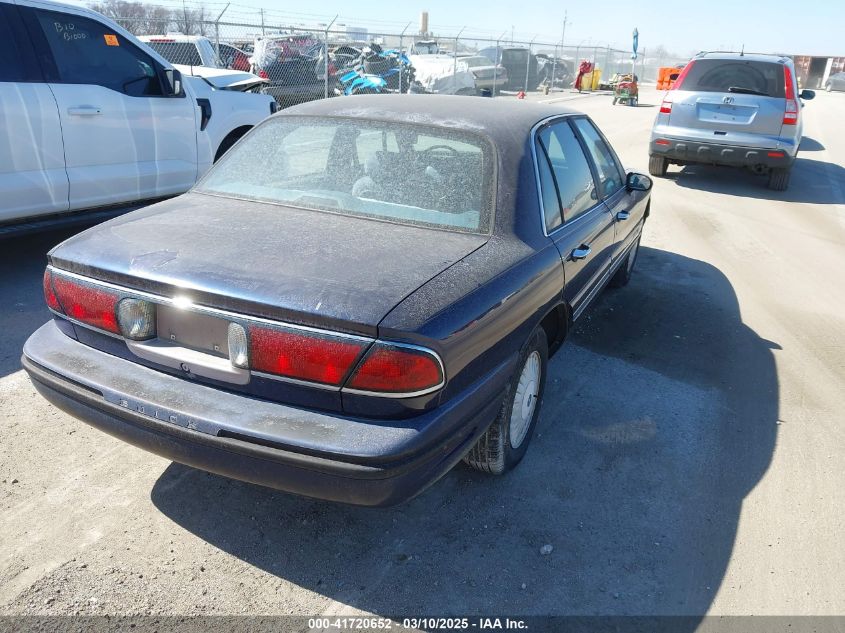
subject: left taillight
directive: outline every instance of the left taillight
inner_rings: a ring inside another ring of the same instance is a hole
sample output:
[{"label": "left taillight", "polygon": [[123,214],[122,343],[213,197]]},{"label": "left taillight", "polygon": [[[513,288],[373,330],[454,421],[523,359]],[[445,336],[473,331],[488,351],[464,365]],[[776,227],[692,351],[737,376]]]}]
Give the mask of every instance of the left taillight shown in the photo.
[{"label": "left taillight", "polygon": [[95,286],[62,274],[55,274],[48,268],[45,272],[43,281],[45,300],[52,310],[84,325],[135,340],[144,340],[156,336],[156,311],[154,303],[140,299],[122,297],[119,292],[100,286]]},{"label": "left taillight", "polygon": [[[48,305],[55,310],[80,323],[115,334],[121,334],[117,318],[117,307],[120,297],[117,293],[100,287],[95,287],[65,276],[53,274],[49,269],[45,274],[45,295]],[[52,297],[47,291],[51,288],[53,292]]]},{"label": "left taillight", "polygon": [[43,289],[46,303],[50,309],[56,312],[63,313],[62,307],[59,303],[57,296],[53,287],[52,274],[49,268],[46,268],[43,277]]},{"label": "left taillight", "polygon": [[785,108],[783,120],[783,125],[797,125],[799,114],[799,108],[796,96],[791,69],[784,64],[785,100]]}]

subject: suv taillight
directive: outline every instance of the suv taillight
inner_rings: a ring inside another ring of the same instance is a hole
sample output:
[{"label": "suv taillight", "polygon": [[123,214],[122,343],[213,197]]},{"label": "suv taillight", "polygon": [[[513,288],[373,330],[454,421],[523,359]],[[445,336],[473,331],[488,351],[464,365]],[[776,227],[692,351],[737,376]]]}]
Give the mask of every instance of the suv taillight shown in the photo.
[{"label": "suv taillight", "polygon": [[793,81],[792,73],[789,67],[784,64],[785,99],[785,110],[783,120],[783,125],[796,125],[798,121],[799,111],[798,100],[797,102]]},{"label": "suv taillight", "polygon": [[660,108],[660,113],[671,114],[672,108],[672,98],[671,91],[680,89],[684,80],[695,63],[695,61],[690,61],[681,71],[677,78],[672,85],[672,87],[667,91]]}]

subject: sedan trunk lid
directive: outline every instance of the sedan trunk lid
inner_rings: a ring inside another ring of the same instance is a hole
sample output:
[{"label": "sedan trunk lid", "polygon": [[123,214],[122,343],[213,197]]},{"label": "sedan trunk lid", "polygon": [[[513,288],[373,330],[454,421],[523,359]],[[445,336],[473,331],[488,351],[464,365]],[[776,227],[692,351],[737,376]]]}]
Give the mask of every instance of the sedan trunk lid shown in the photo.
[{"label": "sedan trunk lid", "polygon": [[56,267],[101,280],[168,297],[183,296],[195,303],[260,317],[373,336],[381,319],[410,293],[485,243],[487,236],[446,231],[316,211],[191,193],[106,222],[60,244],[50,254],[51,263]]}]

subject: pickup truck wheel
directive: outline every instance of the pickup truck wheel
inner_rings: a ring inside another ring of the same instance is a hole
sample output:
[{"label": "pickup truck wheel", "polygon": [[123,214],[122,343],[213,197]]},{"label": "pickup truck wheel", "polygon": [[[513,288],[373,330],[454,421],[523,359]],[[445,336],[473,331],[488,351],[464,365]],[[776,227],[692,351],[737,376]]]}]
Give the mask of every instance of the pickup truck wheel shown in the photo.
[{"label": "pickup truck wheel", "polygon": [[500,475],[515,467],[524,456],[534,432],[539,414],[544,390],[548,355],[548,344],[544,329],[538,327],[533,333],[521,352],[515,371],[508,384],[501,408],[495,420],[463,460],[474,469],[491,474]]},{"label": "pickup truck wheel", "polygon": [[783,169],[777,168],[770,170],[768,182],[768,188],[777,191],[783,191],[788,188],[790,177],[790,169]]},{"label": "pickup truck wheel", "polygon": [[619,267],[609,283],[610,286],[618,288],[627,285],[631,278],[637,258],[641,237],[638,235],[636,242],[629,251],[625,261]]},{"label": "pickup truck wheel", "polygon": [[668,161],[665,157],[657,155],[650,155],[648,169],[650,175],[658,177],[665,177],[668,167]]}]

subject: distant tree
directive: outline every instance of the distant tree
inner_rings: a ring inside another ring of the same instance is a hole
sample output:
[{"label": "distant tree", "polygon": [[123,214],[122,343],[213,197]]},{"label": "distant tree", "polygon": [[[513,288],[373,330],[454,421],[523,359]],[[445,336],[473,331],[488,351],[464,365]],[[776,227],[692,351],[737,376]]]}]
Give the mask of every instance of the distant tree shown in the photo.
[{"label": "distant tree", "polygon": [[205,6],[201,5],[197,8],[193,9],[183,5],[182,9],[174,9],[171,14],[172,19],[176,30],[187,35],[207,35],[209,31],[209,22],[210,18],[207,10]]},{"label": "distant tree", "polygon": [[146,5],[147,13],[144,23],[144,34],[152,35],[153,34],[164,34],[170,30],[171,18],[171,12],[169,9],[155,5]]},{"label": "distant tree", "polygon": [[90,8],[112,19],[125,29],[134,34],[141,34],[146,26],[145,21],[147,14],[147,7],[140,2],[135,2],[124,0],[105,0],[88,5]]}]

